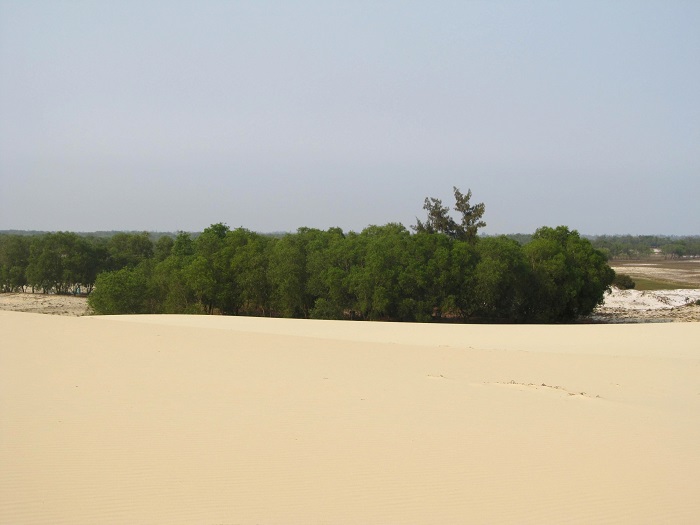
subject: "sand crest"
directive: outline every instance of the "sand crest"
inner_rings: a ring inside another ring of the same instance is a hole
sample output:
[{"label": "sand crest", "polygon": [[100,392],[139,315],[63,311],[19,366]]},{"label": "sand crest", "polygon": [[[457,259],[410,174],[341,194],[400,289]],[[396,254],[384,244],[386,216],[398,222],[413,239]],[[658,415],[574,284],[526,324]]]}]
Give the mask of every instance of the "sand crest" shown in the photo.
[{"label": "sand crest", "polygon": [[700,512],[700,323],[550,326],[430,325],[179,316],[66,317],[0,311],[0,418],[0,523],[140,524],[453,523],[695,523]]}]

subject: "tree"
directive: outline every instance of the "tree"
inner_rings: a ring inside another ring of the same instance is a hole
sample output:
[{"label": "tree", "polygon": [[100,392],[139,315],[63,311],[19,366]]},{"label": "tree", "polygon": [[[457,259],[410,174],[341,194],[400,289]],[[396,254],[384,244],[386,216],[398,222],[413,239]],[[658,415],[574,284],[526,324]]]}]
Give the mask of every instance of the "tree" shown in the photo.
[{"label": "tree", "polygon": [[446,309],[465,320],[475,315],[479,310],[479,302],[474,292],[476,283],[475,273],[479,258],[476,247],[470,243],[458,241],[454,243],[450,251],[449,274],[451,283],[446,300]]},{"label": "tree", "polygon": [[74,233],[66,232],[56,232],[37,237],[32,240],[26,273],[28,282],[34,287],[40,288],[45,292],[68,293],[76,285],[91,285],[95,278],[98,270],[98,264],[92,245],[87,241]]},{"label": "tree", "polygon": [[544,227],[537,230],[532,241],[522,248],[532,273],[533,284],[528,288],[527,320],[545,322],[570,321],[580,316],[590,314],[596,306],[603,302],[605,293],[613,282],[616,273],[607,265],[605,255],[594,248],[588,240],[580,237],[577,231],[570,231],[565,225],[556,228]]},{"label": "tree", "polygon": [[309,276],[307,287],[308,292],[315,297],[314,305],[310,313],[311,317],[321,319],[340,319],[353,317],[353,308],[352,297],[348,289],[348,280],[351,268],[358,264],[359,256],[356,245],[357,234],[351,232],[347,235],[339,228],[331,228],[317,237],[310,247],[307,265]]},{"label": "tree", "polygon": [[85,293],[90,293],[97,276],[104,264],[104,260],[101,256],[101,251],[85,238],[76,235],[70,238],[70,243],[67,248],[67,255],[64,256],[64,263],[63,280],[66,287],[70,287],[77,291],[79,285],[83,287]]},{"label": "tree", "polygon": [[465,196],[459,191],[457,187],[453,187],[456,204],[454,209],[461,215],[461,222],[458,228],[458,232],[457,239],[473,243],[476,240],[479,228],[483,228],[487,225],[482,219],[485,212],[485,207],[484,203],[479,203],[471,206],[470,201],[472,194],[470,189]]},{"label": "tree", "polygon": [[135,268],[126,267],[120,270],[101,273],[97,278],[95,289],[88,297],[88,304],[96,314],[108,315],[123,314],[135,314],[148,313],[148,307],[147,284],[148,280],[145,267],[141,265]]},{"label": "tree", "polygon": [[269,315],[271,308],[271,286],[269,276],[269,253],[271,238],[238,227],[227,236],[225,250],[228,263],[235,280],[236,289],[240,303],[240,308],[243,313],[257,315]]},{"label": "tree", "polygon": [[623,290],[630,289],[634,289],[636,285],[635,281],[631,277],[630,275],[620,273],[616,273],[612,284],[619,289]]},{"label": "tree", "polygon": [[455,221],[449,215],[450,207],[443,206],[441,200],[433,197],[426,197],[424,202],[423,209],[427,211],[428,216],[425,224],[416,218],[417,224],[411,228],[417,233],[425,233],[429,234],[444,233],[450,237],[455,238],[457,234],[457,226]]},{"label": "tree", "polygon": [[452,250],[457,242],[443,234],[417,234],[406,238],[406,255],[404,265],[399,274],[398,282],[402,298],[399,305],[399,319],[411,321],[429,321],[455,311],[455,303],[454,299],[458,276],[453,270],[451,256]]},{"label": "tree", "polygon": [[162,261],[166,259],[172,252],[174,244],[174,239],[169,236],[163,236],[158,239],[155,245],[154,252],[154,256],[157,261]]},{"label": "tree", "polygon": [[523,256],[522,249],[518,242],[505,236],[485,238],[475,246],[478,257],[478,262],[474,269],[472,284],[470,305],[474,314],[488,318],[505,319],[511,321],[522,321],[524,317],[523,307],[525,291],[528,283],[527,276],[527,267]]},{"label": "tree", "polygon": [[301,227],[296,234],[290,234],[274,241],[270,249],[269,274],[272,304],[276,312],[285,317],[308,318],[315,299],[308,291],[308,283],[307,252],[309,240],[319,231]]},{"label": "tree", "polygon": [[179,257],[188,257],[194,255],[195,252],[194,243],[189,233],[180,231],[176,236],[173,246],[171,251],[172,255]]},{"label": "tree", "polygon": [[235,273],[231,265],[232,254],[226,246],[233,234],[224,223],[216,223],[205,229],[195,242],[195,258],[185,270],[188,281],[193,287],[207,313],[213,313],[217,311],[223,314],[238,314],[242,305],[241,295],[237,285]]},{"label": "tree", "polygon": [[110,269],[120,269],[126,267],[134,267],[143,261],[149,259],[153,256],[154,248],[153,244],[147,232],[137,233],[117,233],[110,238],[107,244],[110,260]]},{"label": "tree", "polygon": [[348,288],[353,298],[353,310],[360,312],[363,318],[372,320],[383,319],[400,319],[401,301],[410,299],[407,288],[402,285],[402,277],[408,262],[408,248],[411,235],[402,224],[390,223],[383,226],[369,226],[363,230],[357,240],[356,248],[359,250],[360,258],[357,265],[353,266],[348,277]]},{"label": "tree", "polygon": [[449,214],[450,208],[443,205],[440,199],[430,197],[425,199],[423,209],[427,211],[428,216],[425,223],[416,218],[417,224],[411,228],[417,233],[443,233],[454,239],[465,241],[472,243],[476,242],[478,229],[487,226],[482,219],[485,212],[485,203],[469,204],[472,194],[471,189],[463,195],[457,187],[453,187],[455,202],[454,210],[460,214],[460,223],[456,222]]},{"label": "tree", "polygon": [[29,239],[23,236],[15,235],[0,235],[0,292],[11,292],[19,290],[23,290],[27,283],[26,272],[30,251],[30,246]]},{"label": "tree", "polygon": [[184,313],[197,314],[203,312],[203,308],[196,298],[195,293],[187,279],[184,271],[195,256],[179,255],[173,253],[162,261],[155,263],[148,282],[149,293],[152,303],[150,310],[154,313]]}]

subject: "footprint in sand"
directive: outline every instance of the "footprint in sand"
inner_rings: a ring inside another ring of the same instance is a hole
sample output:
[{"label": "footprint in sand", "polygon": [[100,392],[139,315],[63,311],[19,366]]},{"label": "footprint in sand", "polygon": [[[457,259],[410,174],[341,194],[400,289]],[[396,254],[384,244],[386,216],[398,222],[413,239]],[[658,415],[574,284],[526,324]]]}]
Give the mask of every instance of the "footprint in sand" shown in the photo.
[{"label": "footprint in sand", "polygon": [[568,395],[569,396],[573,396],[589,398],[600,398],[599,394],[594,396],[582,391],[583,392],[577,392],[571,391],[561,386],[555,385],[548,385],[544,382],[539,384],[519,382],[512,380],[508,382],[485,382],[486,385],[511,386],[524,387],[531,390],[550,390],[559,391]]}]

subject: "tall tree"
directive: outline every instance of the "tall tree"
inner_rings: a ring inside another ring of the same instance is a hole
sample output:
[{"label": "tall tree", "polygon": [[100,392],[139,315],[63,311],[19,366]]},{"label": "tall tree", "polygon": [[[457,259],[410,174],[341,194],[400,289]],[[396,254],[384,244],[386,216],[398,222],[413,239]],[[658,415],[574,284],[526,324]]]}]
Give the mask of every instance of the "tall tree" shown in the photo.
[{"label": "tall tree", "polygon": [[476,240],[479,228],[483,228],[487,225],[482,219],[485,212],[485,204],[481,203],[470,205],[470,201],[472,194],[470,188],[466,195],[462,194],[457,187],[453,187],[454,195],[456,203],[454,209],[461,215],[461,221],[457,229],[457,239],[464,240],[472,243]]},{"label": "tall tree", "polygon": [[442,204],[440,199],[430,197],[425,199],[423,208],[427,213],[427,218],[424,223],[418,219],[416,225],[411,228],[417,233],[443,233],[454,239],[466,241],[472,243],[476,242],[479,228],[485,227],[486,223],[482,219],[485,212],[485,203],[470,204],[472,193],[470,189],[464,195],[457,187],[453,187],[455,202],[454,210],[460,214],[460,222],[455,221],[449,214],[450,209]]}]

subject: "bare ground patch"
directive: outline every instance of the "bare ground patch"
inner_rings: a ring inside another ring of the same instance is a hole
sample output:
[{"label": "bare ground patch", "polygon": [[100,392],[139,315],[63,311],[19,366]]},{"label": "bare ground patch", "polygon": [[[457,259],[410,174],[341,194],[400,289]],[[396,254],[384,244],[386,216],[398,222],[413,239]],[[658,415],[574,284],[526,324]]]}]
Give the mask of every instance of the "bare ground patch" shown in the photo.
[{"label": "bare ground patch", "polygon": [[[642,260],[622,261],[612,261],[611,266],[616,272],[629,275],[634,279],[643,281],[649,289],[664,287],[669,289],[680,288],[700,288],[700,259],[646,259]],[[643,289],[639,285],[637,289]]]},{"label": "bare ground patch", "polygon": [[47,294],[35,293],[4,293],[0,295],[0,310],[58,315],[71,316],[84,316],[90,313],[86,297],[66,295]]}]

